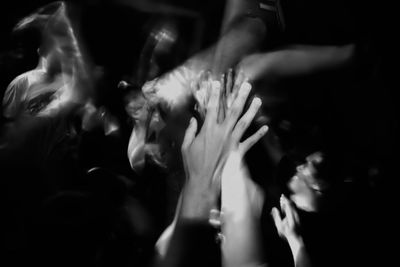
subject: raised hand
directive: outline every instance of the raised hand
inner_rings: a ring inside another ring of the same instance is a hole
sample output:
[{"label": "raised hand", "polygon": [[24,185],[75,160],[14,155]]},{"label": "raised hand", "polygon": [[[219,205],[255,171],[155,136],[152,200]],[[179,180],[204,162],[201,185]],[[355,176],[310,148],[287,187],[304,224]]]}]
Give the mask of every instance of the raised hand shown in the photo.
[{"label": "raised hand", "polygon": [[299,238],[298,229],[299,222],[299,218],[297,213],[291,202],[283,195],[281,195],[280,202],[280,207],[284,215],[283,219],[281,216],[279,211],[275,206],[271,211],[271,213],[276,227],[279,235],[284,238],[288,240]]},{"label": "raised hand", "polygon": [[210,209],[216,206],[216,201],[219,195],[220,189],[220,177],[227,158],[232,151],[236,151],[243,154],[265,134],[268,128],[266,126],[262,127],[254,134],[242,142],[239,142],[261,105],[261,99],[254,98],[249,108],[240,119],[247,98],[251,89],[251,85],[246,82],[242,83],[230,107],[226,109],[226,117],[222,120],[218,120],[218,116],[221,106],[221,92],[227,88],[221,88],[221,83],[216,81],[209,81],[209,84],[203,82],[203,86],[209,86],[212,90],[207,104],[204,124],[196,136],[198,125],[196,120],[192,119],[186,132],[182,147],[183,162],[188,180],[184,191],[182,208],[185,216],[194,217],[208,217]]},{"label": "raised hand", "polygon": [[300,224],[299,217],[295,209],[294,204],[283,195],[282,195],[280,199],[280,204],[282,212],[284,216],[282,218],[279,211],[275,206],[271,211],[272,216],[279,235],[287,241],[291,249],[294,261],[296,266],[311,266],[307,253],[305,249],[303,239],[299,231]]}]

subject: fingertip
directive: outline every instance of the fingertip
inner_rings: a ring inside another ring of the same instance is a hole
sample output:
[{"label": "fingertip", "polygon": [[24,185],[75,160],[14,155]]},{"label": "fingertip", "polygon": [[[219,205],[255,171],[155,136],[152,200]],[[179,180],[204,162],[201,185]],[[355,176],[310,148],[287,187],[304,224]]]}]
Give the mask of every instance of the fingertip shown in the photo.
[{"label": "fingertip", "polygon": [[244,93],[248,93],[251,89],[252,87],[250,83],[246,82],[244,82],[241,86],[241,91]]},{"label": "fingertip", "polygon": [[192,126],[197,127],[197,122],[196,118],[192,117],[191,121],[191,125],[194,125]]},{"label": "fingertip", "polygon": [[253,103],[256,107],[260,107],[262,104],[262,100],[258,97],[254,97],[252,101]]},{"label": "fingertip", "polygon": [[276,213],[277,211],[277,208],[276,207],[272,207],[271,211],[270,212],[270,213],[273,217]]},{"label": "fingertip", "polygon": [[263,135],[267,133],[269,129],[270,128],[266,125],[263,125],[260,129],[261,134]]},{"label": "fingertip", "polygon": [[272,208],[270,213],[273,220],[276,226],[278,227],[281,221],[281,219],[279,211],[276,207],[274,207]]},{"label": "fingertip", "polygon": [[197,125],[197,120],[193,117],[192,116],[189,122],[188,129],[188,130],[193,128],[194,127],[198,126]]}]

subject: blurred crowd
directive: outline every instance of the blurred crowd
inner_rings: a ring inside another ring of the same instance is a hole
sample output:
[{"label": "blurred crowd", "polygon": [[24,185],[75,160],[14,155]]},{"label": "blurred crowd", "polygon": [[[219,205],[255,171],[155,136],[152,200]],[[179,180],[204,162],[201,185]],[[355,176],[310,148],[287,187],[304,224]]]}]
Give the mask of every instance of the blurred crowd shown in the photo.
[{"label": "blurred crowd", "polygon": [[1,116],[0,120],[1,244],[0,265],[5,266],[146,266],[157,267],[194,266],[255,267],[382,266],[389,263],[395,254],[391,252],[395,217],[392,192],[396,178],[398,126],[395,69],[394,18],[389,3],[368,1],[264,0],[191,1],[171,0],[38,1],[34,3],[20,0],[1,10],[0,80]]}]

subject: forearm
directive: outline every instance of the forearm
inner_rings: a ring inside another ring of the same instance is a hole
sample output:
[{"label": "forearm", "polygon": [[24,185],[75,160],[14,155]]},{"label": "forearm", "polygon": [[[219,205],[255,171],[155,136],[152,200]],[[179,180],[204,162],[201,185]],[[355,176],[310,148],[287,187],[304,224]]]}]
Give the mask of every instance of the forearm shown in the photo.
[{"label": "forearm", "polygon": [[199,266],[219,266],[220,258],[220,250],[219,245],[215,242],[217,231],[209,222],[209,215],[210,211],[215,205],[215,197],[199,183],[193,183],[189,180],[183,188],[176,212],[176,218],[171,226],[169,236],[165,237],[163,250],[155,267]]},{"label": "forearm", "polygon": [[224,242],[222,247],[223,255],[223,266],[226,267],[253,266],[261,266],[264,261],[262,250],[262,243],[260,238],[261,232],[261,227],[259,223],[260,219],[257,217],[251,216],[238,221],[229,220],[230,216],[224,212],[223,229]]},{"label": "forearm", "polygon": [[260,218],[263,201],[263,194],[260,188],[257,187],[251,179],[247,170],[243,163],[240,163],[240,157],[238,158],[231,156],[228,161],[223,173],[222,180],[222,198],[221,196],[223,215],[223,222],[222,231],[225,237],[225,241],[223,246],[224,262],[224,267],[251,266],[260,266],[263,261],[262,246],[260,238],[261,234]]},{"label": "forearm", "polygon": [[300,237],[292,237],[294,238],[289,238],[288,242],[291,249],[293,258],[295,265],[295,267],[310,267],[312,266],[307,252],[302,238]]},{"label": "forearm", "polygon": [[185,62],[184,66],[188,67],[194,74],[204,70],[211,70],[214,75],[219,75],[239,62],[244,56],[257,51],[258,48],[266,33],[266,29],[261,19],[248,17],[243,17],[235,22],[220,38],[214,45],[198,53]]},{"label": "forearm", "polygon": [[127,153],[128,159],[130,163],[132,169],[135,169],[143,167],[145,158],[145,145],[146,129],[144,128],[135,126],[133,130],[132,131],[128,146]]},{"label": "forearm", "polygon": [[246,73],[250,80],[267,79],[279,79],[287,77],[291,77],[310,74],[311,73],[329,70],[345,66],[351,63],[354,55],[355,44],[347,44],[349,45],[337,46],[322,46],[300,45],[285,48],[278,50],[260,54],[251,55],[243,60],[240,64],[241,69]]},{"label": "forearm", "polygon": [[[179,212],[179,217],[184,219],[199,220],[203,220],[208,221],[210,210],[216,208],[217,204],[217,197],[214,192],[212,192],[200,183],[199,184],[195,183],[188,182],[184,187],[182,193],[182,199],[181,208]],[[199,181],[200,179],[195,180]]]},{"label": "forearm", "polygon": [[215,46],[214,58],[212,62],[212,67],[213,73],[218,74],[225,72],[229,68],[233,67],[235,65],[245,56],[258,50],[261,43],[263,41],[266,34],[266,28],[261,19],[249,17],[243,17],[236,21],[224,35],[220,39]]},{"label": "forearm", "polygon": [[179,218],[178,220],[167,249],[166,255],[156,263],[154,267],[176,267],[197,266],[201,267],[208,266],[220,266],[220,252],[219,245],[215,242],[215,238],[217,231],[207,221],[191,219]]}]

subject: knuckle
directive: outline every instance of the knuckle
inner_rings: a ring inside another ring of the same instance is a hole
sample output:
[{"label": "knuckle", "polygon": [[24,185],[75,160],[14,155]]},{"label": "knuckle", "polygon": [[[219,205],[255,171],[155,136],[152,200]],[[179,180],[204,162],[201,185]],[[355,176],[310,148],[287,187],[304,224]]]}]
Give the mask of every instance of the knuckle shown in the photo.
[{"label": "knuckle", "polygon": [[247,127],[247,123],[248,124],[246,120],[242,119],[241,120],[240,119],[236,125],[236,126],[239,130],[243,130]]},{"label": "knuckle", "polygon": [[236,105],[232,106],[232,108],[230,113],[232,114],[230,115],[235,117],[240,115],[240,111],[238,106]]}]

